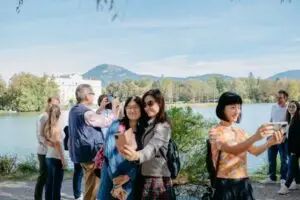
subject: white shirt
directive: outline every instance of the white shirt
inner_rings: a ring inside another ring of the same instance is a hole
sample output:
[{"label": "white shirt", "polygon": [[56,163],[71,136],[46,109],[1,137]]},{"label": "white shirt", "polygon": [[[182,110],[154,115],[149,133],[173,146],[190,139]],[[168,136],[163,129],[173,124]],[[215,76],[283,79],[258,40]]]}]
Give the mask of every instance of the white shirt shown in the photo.
[{"label": "white shirt", "polygon": [[277,104],[276,104],[272,106],[271,115],[271,122],[285,122],[286,120],[286,118],[287,106],[282,107],[281,105]]},{"label": "white shirt", "polygon": [[38,118],[36,125],[37,129],[36,130],[36,134],[38,143],[37,150],[37,154],[42,155],[46,155],[47,153],[47,146],[45,142],[44,133],[44,127],[46,122],[48,118],[48,114],[45,112],[46,113],[42,113]]},{"label": "white shirt", "polygon": [[[286,122],[286,116],[287,108],[287,104],[284,106],[278,105],[280,104],[276,104],[272,106],[271,115],[271,122]],[[288,129],[286,126],[284,129],[285,133]]]}]

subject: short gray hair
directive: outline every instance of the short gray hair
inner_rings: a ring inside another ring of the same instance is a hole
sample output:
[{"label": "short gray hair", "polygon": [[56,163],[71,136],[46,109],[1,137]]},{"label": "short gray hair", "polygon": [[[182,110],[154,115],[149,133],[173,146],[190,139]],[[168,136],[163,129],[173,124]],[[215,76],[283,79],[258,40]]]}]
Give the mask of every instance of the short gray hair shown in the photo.
[{"label": "short gray hair", "polygon": [[75,93],[77,102],[80,103],[82,102],[87,98],[88,94],[94,93],[92,88],[91,85],[87,84],[81,84],[76,88],[76,92]]}]

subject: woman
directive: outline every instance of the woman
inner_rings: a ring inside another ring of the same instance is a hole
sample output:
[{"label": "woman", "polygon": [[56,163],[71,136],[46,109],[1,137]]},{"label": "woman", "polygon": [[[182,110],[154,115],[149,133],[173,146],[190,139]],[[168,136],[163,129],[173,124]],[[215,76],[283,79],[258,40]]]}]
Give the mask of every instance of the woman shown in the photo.
[{"label": "woman", "polygon": [[[97,114],[106,116],[107,118],[112,112],[112,105],[110,101],[109,103],[108,96],[104,94],[102,95],[100,95],[98,99],[98,105],[99,107],[97,111],[96,112]],[[101,130],[105,139],[107,132],[108,128],[101,128]]]},{"label": "woman", "polygon": [[49,110],[49,116],[45,126],[44,132],[48,150],[46,155],[47,171],[47,179],[45,195],[45,200],[60,200],[61,198],[60,193],[61,195],[61,187],[64,173],[63,169],[67,167],[67,161],[64,156],[63,150],[63,146],[62,142],[64,136],[63,136],[59,122],[60,114],[61,116],[60,107],[57,105],[52,105]]},{"label": "woman", "polygon": [[[250,137],[241,129],[233,125],[240,122],[242,114],[242,100],[240,96],[234,93],[226,92],[220,96],[216,110],[217,117],[220,119],[220,123],[215,127],[210,130],[210,141],[213,161],[216,169],[218,157],[220,154],[220,159],[219,159],[217,176],[215,188],[216,188],[213,199],[216,200],[252,200],[254,199],[252,191],[252,187],[248,178],[247,167],[247,152],[257,156],[266,150],[272,145],[281,143],[283,134],[282,130],[276,131],[274,129],[274,125],[270,124],[264,124],[257,130],[255,134]],[[254,146],[253,144],[261,139],[273,135],[265,144],[258,146]]]},{"label": "woman", "polygon": [[161,155],[161,150],[166,156],[169,141],[171,137],[171,127],[167,119],[167,116],[165,112],[165,104],[164,97],[158,89],[152,89],[144,94],[143,99],[144,108],[149,118],[148,125],[142,138],[143,150],[137,151],[129,146],[125,146],[123,152],[122,152],[126,159],[130,161],[135,161],[141,165],[141,171],[144,181],[142,197],[141,199],[157,200],[159,199],[167,200],[174,199],[172,182],[170,176],[171,176],[170,172],[168,168],[167,162],[164,158],[164,155]]},{"label": "woman", "polygon": [[140,142],[140,137],[143,132],[145,117],[146,115],[143,110],[142,101],[139,97],[134,96],[127,99],[125,103],[124,110],[124,114],[125,116],[122,120],[113,122],[113,124],[109,127],[106,140],[104,149],[104,153],[105,161],[102,167],[101,176],[101,183],[97,198],[100,200],[118,199],[125,200],[131,200],[135,198],[140,199],[138,196],[139,188],[135,188],[136,184],[138,174],[138,169],[134,163],[129,162],[123,158],[118,149],[122,148],[122,145],[120,145],[121,140],[121,136],[116,134],[125,134],[133,137],[130,140],[135,149],[139,149],[141,145]]},{"label": "woman", "polygon": [[46,162],[47,146],[44,136],[44,127],[49,115],[49,111],[50,107],[54,104],[58,105],[59,103],[59,98],[57,97],[49,97],[47,101],[47,105],[44,113],[41,114],[37,122],[37,130],[38,148],[37,152],[38,156],[39,166],[39,176],[36,183],[35,190],[34,199],[37,200],[42,200],[44,186],[45,186],[47,178],[47,166]]},{"label": "woman", "polygon": [[[288,106],[287,114],[286,119],[289,125],[288,134],[288,153],[290,157],[289,159],[290,165],[289,163],[288,175],[287,179],[284,185],[283,184],[278,192],[278,194],[286,194],[291,190],[300,189],[300,171],[299,167],[300,149],[299,147],[300,143],[300,106],[298,102],[296,101],[291,101]],[[292,184],[292,183],[295,178],[295,180],[296,184]]]}]

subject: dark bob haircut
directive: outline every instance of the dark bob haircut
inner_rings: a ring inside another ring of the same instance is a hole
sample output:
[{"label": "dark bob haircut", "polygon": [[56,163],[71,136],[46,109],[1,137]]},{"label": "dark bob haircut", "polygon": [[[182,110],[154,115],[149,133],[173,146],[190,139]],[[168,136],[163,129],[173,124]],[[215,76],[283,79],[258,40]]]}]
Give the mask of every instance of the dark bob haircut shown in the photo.
[{"label": "dark bob haircut", "polygon": [[[220,97],[218,101],[218,104],[216,108],[216,113],[217,117],[221,120],[228,121],[228,120],[225,114],[225,108],[227,105],[231,105],[238,104],[242,105],[242,99],[238,94],[231,92],[224,92]],[[242,114],[239,115],[237,122],[238,124],[241,120]]]}]

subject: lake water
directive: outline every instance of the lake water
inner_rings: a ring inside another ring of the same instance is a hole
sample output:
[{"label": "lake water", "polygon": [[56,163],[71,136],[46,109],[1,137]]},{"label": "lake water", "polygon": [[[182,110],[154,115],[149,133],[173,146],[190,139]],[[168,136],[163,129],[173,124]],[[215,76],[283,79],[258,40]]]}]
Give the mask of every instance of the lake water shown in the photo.
[{"label": "lake water", "polygon": [[[0,136],[0,154],[9,153],[18,155],[18,157],[23,158],[28,155],[36,152],[36,121],[39,114],[37,113],[15,113],[17,114],[0,115],[0,129],[1,127]],[[269,121],[270,117],[270,113],[272,104],[248,104],[243,106],[243,118],[241,122],[238,126],[243,128],[251,136],[261,124]],[[258,157],[248,155],[249,157],[248,168],[250,172],[256,169],[260,166],[266,162],[266,152]],[[215,118],[215,105],[210,107],[193,107],[193,110],[202,114],[206,118]],[[67,125],[67,120],[68,112],[66,111],[62,113],[62,123]]]}]

